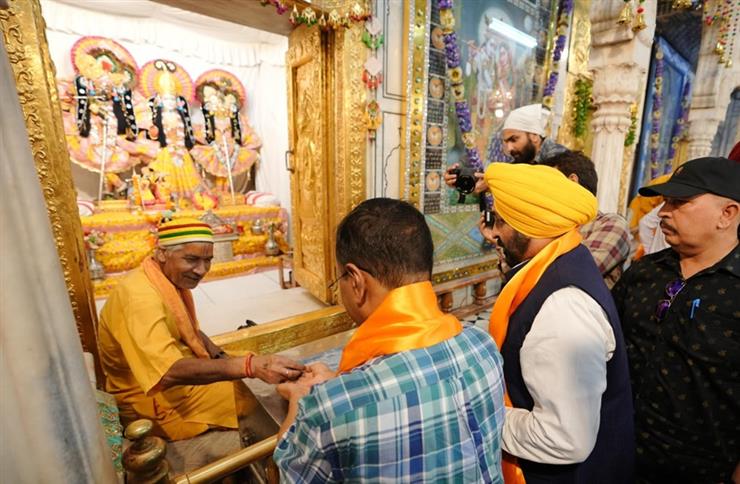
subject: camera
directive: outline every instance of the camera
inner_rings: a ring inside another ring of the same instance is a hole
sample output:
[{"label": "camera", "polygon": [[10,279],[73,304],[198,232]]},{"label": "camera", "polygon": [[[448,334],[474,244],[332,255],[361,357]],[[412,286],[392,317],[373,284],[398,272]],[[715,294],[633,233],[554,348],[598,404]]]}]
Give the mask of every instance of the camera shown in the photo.
[{"label": "camera", "polygon": [[459,193],[458,203],[465,203],[465,196],[473,192],[476,184],[475,171],[469,168],[458,168],[460,167],[450,170],[450,174],[458,175],[454,186]]}]

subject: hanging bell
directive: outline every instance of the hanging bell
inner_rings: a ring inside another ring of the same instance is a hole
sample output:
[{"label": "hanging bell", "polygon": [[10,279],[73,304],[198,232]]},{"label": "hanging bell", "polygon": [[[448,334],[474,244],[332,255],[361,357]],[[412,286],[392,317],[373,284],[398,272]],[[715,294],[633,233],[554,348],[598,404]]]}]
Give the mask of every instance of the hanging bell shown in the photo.
[{"label": "hanging bell", "polygon": [[716,55],[722,56],[724,53],[724,46],[722,42],[720,41],[718,41],[715,47],[714,51]]},{"label": "hanging bell", "polygon": [[646,28],[647,26],[644,18],[644,14],[639,12],[635,18],[635,19],[634,23],[632,27],[633,32],[638,32]]},{"label": "hanging bell", "polygon": [[730,58],[728,58],[725,64],[726,68],[731,68],[733,65],[732,59]]},{"label": "hanging bell", "polygon": [[617,24],[622,25],[627,25],[631,23],[633,16],[633,14],[631,2],[626,2],[618,18]]},{"label": "hanging bell", "polygon": [[322,13],[321,17],[318,20],[318,24],[321,29],[326,29],[327,25],[327,21],[326,16]]}]

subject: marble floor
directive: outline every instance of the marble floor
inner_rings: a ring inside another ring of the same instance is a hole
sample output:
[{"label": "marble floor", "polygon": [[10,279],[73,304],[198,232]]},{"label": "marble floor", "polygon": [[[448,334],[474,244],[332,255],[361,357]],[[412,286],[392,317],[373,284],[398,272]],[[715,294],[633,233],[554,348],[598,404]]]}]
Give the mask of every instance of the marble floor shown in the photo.
[{"label": "marble floor", "polygon": [[463,323],[473,324],[484,330],[488,331],[488,329],[490,318],[491,310],[487,309],[477,314],[466,317],[468,318],[461,319]]},{"label": "marble floor", "polygon": [[[277,269],[254,274],[202,283],[192,291],[201,329],[210,336],[236,330],[247,318],[259,324],[289,317],[326,307],[326,305],[308,293],[306,289],[299,287],[282,290],[279,285]],[[99,312],[106,299],[100,299],[95,302]]]}]

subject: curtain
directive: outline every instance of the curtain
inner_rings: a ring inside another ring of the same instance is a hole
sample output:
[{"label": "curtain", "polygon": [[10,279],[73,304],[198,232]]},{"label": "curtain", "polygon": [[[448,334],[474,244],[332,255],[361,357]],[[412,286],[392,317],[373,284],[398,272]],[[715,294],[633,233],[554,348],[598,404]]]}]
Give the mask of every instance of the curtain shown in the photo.
[{"label": "curtain", "polygon": [[691,87],[694,75],[690,64],[661,37],[656,37],[654,42],[642,124],[635,168],[632,181],[631,198],[635,195],[639,187],[643,186],[654,177],[672,172],[677,140],[685,133],[686,119],[691,98]]}]

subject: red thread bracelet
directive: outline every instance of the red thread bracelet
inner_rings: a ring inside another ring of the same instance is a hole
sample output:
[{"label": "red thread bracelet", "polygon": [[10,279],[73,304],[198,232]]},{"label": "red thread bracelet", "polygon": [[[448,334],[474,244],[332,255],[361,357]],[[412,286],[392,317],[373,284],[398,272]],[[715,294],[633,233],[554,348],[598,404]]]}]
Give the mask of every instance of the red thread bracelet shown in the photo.
[{"label": "red thread bracelet", "polygon": [[245,363],[245,376],[248,378],[254,378],[251,367],[251,363],[254,355],[255,354],[251,353],[250,354],[246,356]]}]

